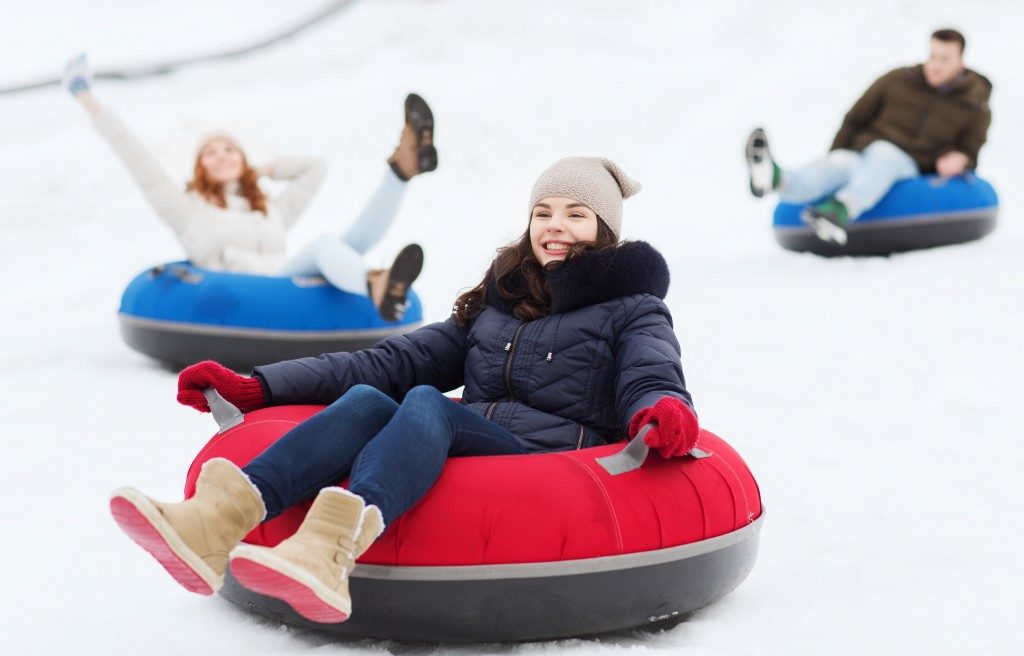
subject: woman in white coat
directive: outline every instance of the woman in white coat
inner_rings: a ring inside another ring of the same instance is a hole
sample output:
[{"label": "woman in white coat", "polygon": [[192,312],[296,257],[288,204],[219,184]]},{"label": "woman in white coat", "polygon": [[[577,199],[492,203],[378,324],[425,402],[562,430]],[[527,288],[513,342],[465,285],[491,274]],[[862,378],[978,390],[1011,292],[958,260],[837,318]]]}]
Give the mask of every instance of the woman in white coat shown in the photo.
[{"label": "woman in white coat", "polygon": [[[237,141],[225,134],[212,135],[203,140],[196,155],[192,180],[182,189],[115,113],[95,99],[91,90],[91,72],[83,54],[69,62],[64,77],[66,87],[91,115],[93,124],[121,159],[160,218],[173,230],[193,265],[207,269],[261,275],[320,275],[343,291],[370,296],[385,320],[398,321],[404,313],[408,288],[421,272],[424,252],[414,243],[401,250],[390,269],[369,270],[361,256],[380,240],[395,219],[409,179],[437,167],[437,154],[433,142],[433,115],[427,103],[414,93],[405,100],[405,120],[398,147],[387,161],[388,167],[380,184],[354,223],[343,234],[322,236],[287,258],[285,232],[294,225],[323,181],[326,173],[326,161],[311,157],[279,157],[266,166],[251,167]],[[271,197],[264,193],[257,181],[262,177],[287,182],[285,190]]]}]

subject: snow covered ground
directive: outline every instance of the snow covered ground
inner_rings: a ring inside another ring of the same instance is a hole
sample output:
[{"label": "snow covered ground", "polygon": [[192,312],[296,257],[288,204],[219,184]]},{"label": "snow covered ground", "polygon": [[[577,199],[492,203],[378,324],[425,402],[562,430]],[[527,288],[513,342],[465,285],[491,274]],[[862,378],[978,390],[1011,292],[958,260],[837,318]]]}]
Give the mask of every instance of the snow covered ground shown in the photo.
[{"label": "snow covered ground", "polygon": [[[655,242],[675,276],[668,300],[675,313],[687,376],[704,425],[730,440],[758,476],[768,512],[758,565],[736,592],[670,631],[515,646],[438,647],[365,641],[336,644],[316,634],[261,623],[223,601],[188,596],[118,531],[105,509],[108,490],[129,483],[168,499],[180,493],[186,466],[212,432],[213,421],[174,403],[175,376],[121,344],[115,314],[121,288],[137,271],[181,253],[77,106],[56,89],[0,98],[0,274],[5,282],[0,327],[0,410],[5,454],[0,461],[4,590],[0,604],[4,653],[507,654],[708,654],[1021,653],[1022,558],[1021,336],[1024,332],[1020,164],[1024,87],[1019,56],[1020,2],[890,1],[810,5],[795,1],[484,3],[467,0],[363,2],[295,40],[244,60],[199,67],[147,81],[101,83],[96,90],[184,177],[190,145],[201,132],[226,126],[247,138],[257,156],[286,151],[327,155],[332,167],[328,183],[291,237],[293,246],[346,224],[375,184],[400,126],[405,91],[419,90],[436,109],[441,167],[413,184],[396,228],[369,258],[379,264],[412,239],[426,246],[428,259],[419,289],[429,318],[443,319],[457,291],[478,281],[495,248],[524,228],[528,187],[548,163],[567,154],[607,154],[645,186],[626,206],[626,236]],[[968,35],[967,62],[994,80],[994,121],[980,170],[1002,193],[1001,227],[978,243],[882,259],[830,261],[781,251],[769,232],[770,205],[747,195],[741,148],[750,127],[764,125],[783,164],[822,154],[847,107],[878,74],[923,58],[931,29],[956,25]],[[319,6],[319,2],[45,0],[17,6],[17,20],[4,22],[0,86],[57,71],[66,57],[86,48],[97,67],[146,62],[244,42]]]}]

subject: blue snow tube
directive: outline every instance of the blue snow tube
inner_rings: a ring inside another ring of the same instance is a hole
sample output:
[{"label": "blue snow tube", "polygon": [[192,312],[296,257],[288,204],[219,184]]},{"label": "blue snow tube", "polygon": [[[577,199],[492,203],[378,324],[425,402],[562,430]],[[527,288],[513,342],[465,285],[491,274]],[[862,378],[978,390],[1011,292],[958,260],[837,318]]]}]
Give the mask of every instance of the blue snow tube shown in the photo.
[{"label": "blue snow tube", "polygon": [[400,322],[386,322],[368,297],[340,291],[319,277],[276,277],[209,271],[184,262],[174,262],[139,273],[124,291],[118,313],[124,341],[135,350],[177,367],[210,358],[237,369],[247,369],[257,365],[336,351],[350,351],[370,347],[383,338],[411,331],[422,324],[422,306],[417,296],[410,291],[408,309]]},{"label": "blue snow tube", "polygon": [[820,240],[800,218],[804,205],[780,203],[775,211],[773,225],[776,239],[783,248],[825,256],[856,255],[887,255],[899,252],[965,242],[982,238],[995,228],[998,209],[998,198],[992,186],[981,178],[970,174],[961,177],[943,178],[933,175],[921,176],[897,183],[879,203],[847,228],[848,240],[844,246]]}]

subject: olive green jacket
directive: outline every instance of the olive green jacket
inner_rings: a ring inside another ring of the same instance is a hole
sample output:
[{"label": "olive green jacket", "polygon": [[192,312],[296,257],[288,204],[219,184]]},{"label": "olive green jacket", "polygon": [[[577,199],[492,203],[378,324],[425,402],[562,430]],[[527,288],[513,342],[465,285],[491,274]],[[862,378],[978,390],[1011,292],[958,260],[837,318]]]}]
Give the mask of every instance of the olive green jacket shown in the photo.
[{"label": "olive green jacket", "polygon": [[909,154],[916,162],[922,173],[934,172],[937,158],[951,151],[963,152],[970,159],[968,168],[976,168],[979,150],[986,140],[991,114],[988,103],[992,88],[991,81],[974,71],[966,70],[959,78],[942,88],[932,88],[925,79],[922,65],[893,70],[876,81],[847,113],[832,145],[832,150],[841,149],[862,150],[874,141],[883,140],[891,142]]}]

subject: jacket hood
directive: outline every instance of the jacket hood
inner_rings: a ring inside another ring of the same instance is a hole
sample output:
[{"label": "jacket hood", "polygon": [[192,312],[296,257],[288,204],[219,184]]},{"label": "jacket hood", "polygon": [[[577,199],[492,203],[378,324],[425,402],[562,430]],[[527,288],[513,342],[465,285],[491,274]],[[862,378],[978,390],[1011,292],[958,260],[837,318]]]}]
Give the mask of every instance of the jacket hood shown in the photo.
[{"label": "jacket hood", "polygon": [[[594,251],[587,251],[566,261],[547,273],[547,284],[552,299],[551,314],[562,313],[624,296],[639,294],[649,294],[664,300],[668,290],[670,279],[667,263],[661,254],[645,241],[622,242],[617,246]],[[492,268],[488,273],[488,282],[485,303],[510,315],[516,298],[526,290],[525,278],[518,270],[509,276],[506,285],[514,298],[506,298],[498,292]]]}]

